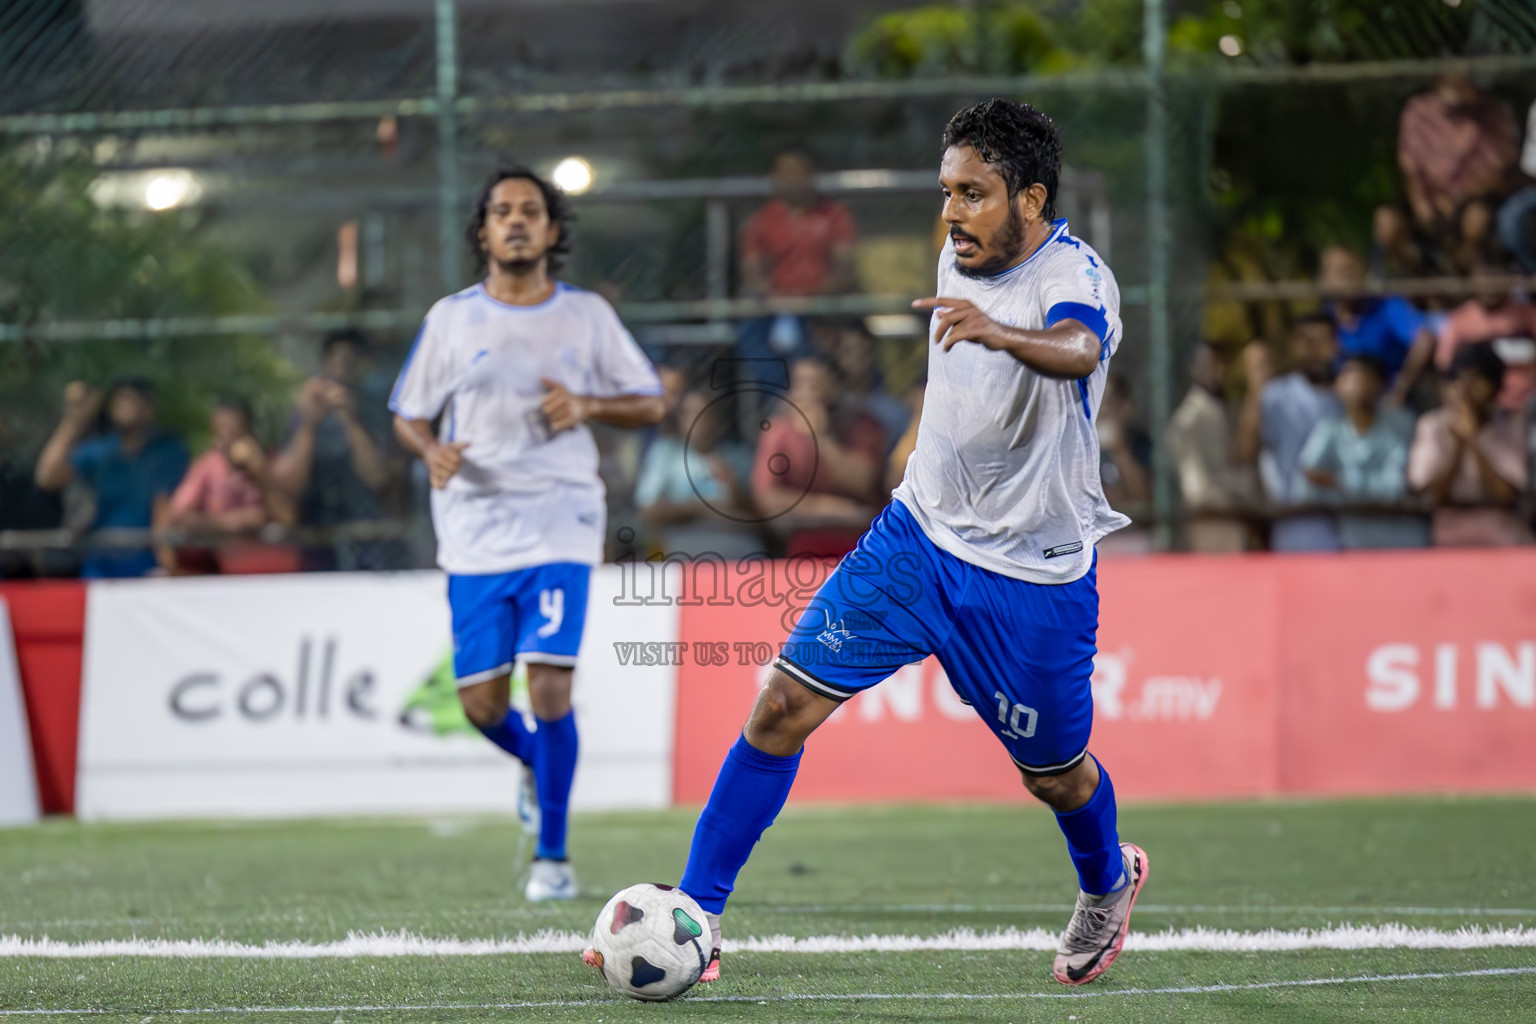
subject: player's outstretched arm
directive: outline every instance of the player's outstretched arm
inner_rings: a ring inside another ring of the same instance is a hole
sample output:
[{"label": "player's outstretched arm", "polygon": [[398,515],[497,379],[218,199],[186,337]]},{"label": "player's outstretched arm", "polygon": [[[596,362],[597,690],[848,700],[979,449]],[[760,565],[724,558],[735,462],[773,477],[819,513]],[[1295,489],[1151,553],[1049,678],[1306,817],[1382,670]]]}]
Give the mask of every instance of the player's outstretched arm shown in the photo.
[{"label": "player's outstretched arm", "polygon": [[396,414],[394,418],[394,427],[397,438],[407,450],[422,459],[429,471],[430,484],[435,489],[443,489],[463,464],[463,451],[471,443],[466,441],[443,443],[436,439],[429,420],[412,419]]},{"label": "player's outstretched arm", "polygon": [[1101,345],[1099,337],[1084,324],[1069,317],[1041,330],[1027,330],[998,324],[967,299],[931,297],[914,301],[913,309],[936,312],[935,334],[942,349],[946,352],[962,341],[974,342],[994,350],[1007,352],[1040,375],[1058,379],[1081,379],[1093,373],[1100,359]]},{"label": "player's outstretched arm", "polygon": [[636,428],[657,424],[664,416],[666,411],[664,398],[659,395],[632,394],[609,397],[574,395],[561,382],[541,377],[541,384],[547,389],[540,406],[553,433],[576,427],[586,421],[597,421],[624,428]]}]

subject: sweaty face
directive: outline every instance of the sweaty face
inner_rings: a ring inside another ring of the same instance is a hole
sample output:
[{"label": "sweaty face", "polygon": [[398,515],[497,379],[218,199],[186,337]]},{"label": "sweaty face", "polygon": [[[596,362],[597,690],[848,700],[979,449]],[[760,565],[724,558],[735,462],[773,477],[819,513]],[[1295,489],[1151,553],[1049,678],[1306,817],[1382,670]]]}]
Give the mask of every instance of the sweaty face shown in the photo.
[{"label": "sweaty face", "polygon": [[1006,268],[1018,260],[1024,249],[1024,224],[1015,198],[1010,198],[1006,181],[969,146],[954,146],[945,152],[941,166],[940,181],[944,197],[942,216],[954,245],[956,269],[968,276],[989,276]]},{"label": "sweaty face", "polygon": [[533,182],[526,179],[507,179],[496,184],[489,197],[484,225],[479,232],[480,240],[489,260],[514,273],[525,273],[538,263],[558,240],[560,228],[552,222],[542,192]]}]

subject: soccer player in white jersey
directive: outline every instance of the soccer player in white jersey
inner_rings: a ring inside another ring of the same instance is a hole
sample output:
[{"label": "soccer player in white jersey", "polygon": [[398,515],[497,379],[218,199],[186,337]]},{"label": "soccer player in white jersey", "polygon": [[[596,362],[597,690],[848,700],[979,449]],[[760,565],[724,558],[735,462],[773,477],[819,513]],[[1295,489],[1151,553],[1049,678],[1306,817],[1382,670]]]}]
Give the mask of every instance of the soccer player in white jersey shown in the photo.
[{"label": "soccer player in white jersey", "polygon": [[[657,374],[606,300],[554,279],[571,245],[565,195],[526,169],[508,168],[493,175],[477,201],[467,236],[486,273],[478,284],[438,301],[428,313],[390,399],[397,436],[429,469],[439,565],[447,572],[458,692],[467,716],[480,732],[531,770],[538,812],[520,808],[539,841],[524,894],[531,900],[575,898],[579,889],[566,855],[567,809],[577,756],[577,730],[571,706],[572,677],[583,630],[591,566],[601,560],[605,533],[605,497],[590,420],[634,428],[658,423],[665,411]],[[517,660],[524,662],[535,728],[528,729],[520,712],[509,706],[510,675]]]},{"label": "soccer player in white jersey", "polygon": [[1109,966],[1122,948],[1133,904],[1147,877],[1147,857],[1137,846],[1120,842],[1110,776],[1087,749],[1092,715],[1090,682],[1097,630],[1095,543],[1125,523],[1103,496],[1094,418],[1121,330],[1117,284],[1095,252],[1052,214],[1060,167],[1060,136],[1051,119],[1031,106],[996,99],[957,113],[944,130],[940,179],[949,234],[939,265],[937,296],[914,304],[932,312],[928,383],[914,454],[892,502],[823,586],[792,632],[724,764],[698,822],[680,886],[709,914],[716,950],[704,977],[718,978],[719,915],[753,846],[787,799],[806,738],[845,701],[904,665],[936,654],[954,688],[1004,743],[1028,790],[1055,810],[1081,890],[1055,959],[1053,976],[1067,985],[1089,982]]}]

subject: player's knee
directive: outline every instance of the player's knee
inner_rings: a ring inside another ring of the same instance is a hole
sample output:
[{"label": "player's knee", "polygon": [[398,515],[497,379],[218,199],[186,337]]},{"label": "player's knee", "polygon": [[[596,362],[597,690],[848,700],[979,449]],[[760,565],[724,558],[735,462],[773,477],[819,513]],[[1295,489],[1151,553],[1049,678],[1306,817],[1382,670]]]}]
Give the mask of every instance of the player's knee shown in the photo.
[{"label": "player's knee", "polygon": [[472,724],[481,729],[489,728],[498,724],[505,718],[508,708],[508,701],[498,699],[496,695],[477,686],[471,686],[459,689],[459,699],[466,716]]},{"label": "player's knee", "polygon": [[1063,789],[1060,776],[1044,776],[1034,775],[1021,770],[1021,776],[1025,787],[1033,796],[1047,803],[1051,803],[1053,798],[1058,798]]},{"label": "player's knee", "polygon": [[534,663],[528,665],[528,685],[530,706],[536,718],[545,721],[554,721],[564,717],[570,712],[573,669],[567,667]]},{"label": "player's knee", "polygon": [[1055,775],[1036,775],[1020,770],[1025,787],[1031,794],[1058,812],[1067,812],[1081,807],[1091,799],[1098,782],[1097,770],[1089,770],[1085,761],[1066,773]]},{"label": "player's knee", "polygon": [[785,755],[794,753],[825,716],[815,714],[812,706],[817,697],[802,686],[781,673],[775,673],[760,694],[744,731],[747,741],[765,752]]}]

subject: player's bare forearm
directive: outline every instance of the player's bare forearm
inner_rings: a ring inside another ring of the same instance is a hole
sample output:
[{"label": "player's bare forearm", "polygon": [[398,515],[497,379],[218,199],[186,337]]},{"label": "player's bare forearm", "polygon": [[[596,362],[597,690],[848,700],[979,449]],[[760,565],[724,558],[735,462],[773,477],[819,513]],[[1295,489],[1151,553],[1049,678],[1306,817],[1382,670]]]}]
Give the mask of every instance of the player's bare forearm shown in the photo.
[{"label": "player's bare forearm", "polygon": [[560,382],[549,378],[540,378],[540,384],[546,389],[539,408],[553,433],[575,428],[588,421],[596,421],[623,428],[634,428],[652,425],[660,421],[666,413],[665,400],[659,395],[632,394],[610,397],[601,397],[574,394]]},{"label": "player's bare forearm", "polygon": [[397,438],[405,449],[412,454],[424,460],[429,449],[437,443],[429,420],[415,420],[396,414],[393,421],[394,429]]},{"label": "player's bare forearm", "polygon": [[1085,325],[1075,319],[1066,319],[1041,330],[1022,329],[997,323],[968,300],[933,297],[913,302],[913,309],[935,312],[934,333],[937,342],[946,352],[961,342],[974,342],[994,350],[1006,352],[1041,376],[1063,380],[1082,379],[1093,373],[1099,363],[1102,347],[1100,339]]},{"label": "player's bare forearm", "polygon": [[997,325],[1000,342],[995,347],[1009,354],[1038,374],[1055,379],[1071,380],[1085,378],[1093,373],[1099,362],[1101,342],[1093,332],[1077,321],[1068,319],[1043,330],[1033,331]]},{"label": "player's bare forearm", "polygon": [[589,406],[588,419],[623,428],[636,428],[654,425],[664,417],[666,412],[665,401],[661,395],[644,395],[637,394],[604,398],[586,397]]},{"label": "player's bare forearm", "polygon": [[463,466],[463,451],[470,446],[470,442],[461,440],[444,443],[436,440],[428,420],[410,419],[396,414],[394,421],[395,432],[403,447],[421,459],[429,471],[430,486],[435,489],[444,489],[448,482]]}]

